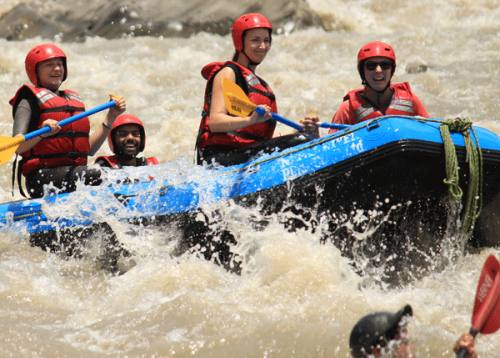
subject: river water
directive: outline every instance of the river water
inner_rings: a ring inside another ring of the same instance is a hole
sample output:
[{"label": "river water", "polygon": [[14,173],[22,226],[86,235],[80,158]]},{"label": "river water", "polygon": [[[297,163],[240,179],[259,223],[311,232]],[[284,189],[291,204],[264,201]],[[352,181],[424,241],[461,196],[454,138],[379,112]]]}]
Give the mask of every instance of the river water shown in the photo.
[{"label": "river water", "polygon": [[[454,340],[469,328],[473,299],[480,269],[488,253],[500,254],[498,247],[467,254],[442,269],[397,290],[365,282],[333,246],[320,244],[318,236],[306,231],[286,233],[278,222],[256,232],[247,217],[258,213],[235,206],[226,218],[228,225],[239,229],[240,251],[248,257],[242,276],[235,275],[194,255],[173,256],[169,254],[179,234],[134,228],[135,234],[130,236],[130,227],[114,223],[118,238],[136,251],[136,266],[118,277],[95,268],[91,260],[64,259],[30,246],[26,234],[3,234],[0,244],[0,357],[126,356],[233,357],[348,357],[349,330],[362,315],[375,310],[396,310],[410,302],[416,314],[410,327],[415,350],[418,357],[451,357]],[[394,80],[410,82],[432,116],[469,116],[479,125],[500,132],[498,79],[500,67],[500,4],[493,0],[462,0],[405,2],[394,0],[373,0],[353,1],[318,0],[310,2],[337,31],[310,29],[274,37],[272,50],[257,71],[274,87],[281,114],[294,120],[313,110],[324,120],[329,120],[346,91],[359,85],[355,59],[359,45],[376,38],[393,44],[399,61]],[[202,33],[190,38],[126,38],[115,40],[92,38],[83,43],[62,43],[68,57],[69,77],[64,86],[79,91],[89,107],[105,102],[109,92],[127,97],[128,111],[145,120],[147,133],[147,154],[175,164],[166,168],[165,177],[200,171],[191,164],[205,85],[199,71],[205,63],[232,57],[231,38]],[[0,41],[0,132],[11,136],[11,109],[7,102],[25,79],[24,64],[25,53],[42,39],[33,39],[20,42]],[[481,357],[498,357],[500,342],[499,335],[480,336],[476,344]],[[11,165],[0,167],[0,198],[2,202],[13,200],[10,191]],[[78,202],[68,206],[68,214],[78,210]],[[427,66],[427,71],[414,73],[419,64]],[[103,115],[96,114],[93,120],[97,124]],[[289,128],[279,127],[279,132],[288,133]],[[16,2],[6,1],[4,8]],[[104,145],[99,154],[108,151]]]}]

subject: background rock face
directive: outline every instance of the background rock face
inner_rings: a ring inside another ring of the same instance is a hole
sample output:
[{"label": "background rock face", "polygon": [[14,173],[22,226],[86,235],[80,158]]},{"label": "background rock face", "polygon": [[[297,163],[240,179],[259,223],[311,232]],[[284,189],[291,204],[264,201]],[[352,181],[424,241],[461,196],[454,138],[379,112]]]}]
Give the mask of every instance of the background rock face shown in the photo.
[{"label": "background rock face", "polygon": [[3,13],[0,18],[0,36],[9,40],[22,40],[38,36],[50,39],[55,37],[67,41],[81,40],[88,36],[98,36],[108,38],[117,38],[128,35],[137,36],[169,36],[187,37],[194,33],[204,31],[223,35],[229,32],[232,21],[241,14],[249,12],[260,12],[269,17],[278,33],[290,32],[296,29],[311,26],[321,26],[321,21],[305,0],[276,0],[246,1],[216,0],[212,1],[198,0],[103,0],[69,1],[65,2],[32,0],[28,2],[19,3]]}]

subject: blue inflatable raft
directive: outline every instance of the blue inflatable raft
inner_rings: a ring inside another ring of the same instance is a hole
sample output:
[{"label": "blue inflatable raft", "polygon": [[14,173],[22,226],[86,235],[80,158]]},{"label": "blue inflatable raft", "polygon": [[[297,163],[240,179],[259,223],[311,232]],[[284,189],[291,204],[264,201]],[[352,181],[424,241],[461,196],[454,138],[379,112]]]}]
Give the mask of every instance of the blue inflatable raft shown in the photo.
[{"label": "blue inflatable raft", "polygon": [[[358,211],[376,211],[377,215],[368,222],[357,223],[359,230],[366,229],[366,225],[376,225],[372,236],[378,240],[404,240],[418,238],[430,241],[445,235],[449,227],[448,186],[443,182],[446,178],[446,159],[439,121],[408,117],[387,116],[356,125],[344,130],[285,149],[257,156],[245,163],[226,167],[207,167],[203,175],[163,180],[157,180],[113,186],[89,187],[76,192],[49,196],[42,199],[17,201],[0,204],[0,230],[35,235],[85,228],[111,219],[159,225],[175,222],[185,231],[187,236],[199,239],[201,231],[207,230],[208,223],[196,224],[193,214],[209,210],[218,210],[217,205],[230,201],[246,206],[258,206],[263,217],[277,213],[294,213],[283,222],[286,228],[308,227],[313,230],[319,221],[326,222],[330,229],[322,234],[324,240],[333,239],[347,252],[352,249],[352,239],[357,229],[343,225]],[[500,136],[487,129],[475,126],[466,133],[472,138],[475,149],[479,143],[482,155],[480,192],[482,197],[481,214],[475,222],[472,240],[473,244],[491,246],[499,245],[500,219]],[[464,135],[452,132],[451,139],[455,147],[460,169],[459,184],[466,193],[470,179]],[[72,211],[64,210],[68,205],[72,205]],[[79,208],[75,213],[75,201]]]}]

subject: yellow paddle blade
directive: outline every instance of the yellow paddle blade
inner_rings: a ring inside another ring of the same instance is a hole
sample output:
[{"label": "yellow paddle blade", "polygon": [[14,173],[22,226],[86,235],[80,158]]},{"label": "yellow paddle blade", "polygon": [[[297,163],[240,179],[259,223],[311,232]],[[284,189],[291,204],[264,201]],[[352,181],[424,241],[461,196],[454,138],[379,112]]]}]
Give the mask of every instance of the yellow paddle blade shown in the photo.
[{"label": "yellow paddle blade", "polygon": [[223,92],[228,92],[233,94],[236,96],[241,98],[246,101],[251,102],[241,87],[240,87],[234,82],[226,78],[223,78],[222,82]]},{"label": "yellow paddle blade", "polygon": [[224,101],[226,108],[229,113],[233,115],[244,116],[248,116],[255,110],[256,106],[247,96],[243,90],[235,83],[228,79],[223,79],[222,84],[224,97]]},{"label": "yellow paddle blade", "polygon": [[25,139],[23,135],[18,135],[14,137],[0,136],[0,165],[4,164],[10,161],[18,147]]},{"label": "yellow paddle blade", "polygon": [[247,116],[251,114],[255,109],[256,105],[239,97],[238,97],[231,93],[224,93],[225,100],[225,104],[227,109],[230,114],[240,116]]}]

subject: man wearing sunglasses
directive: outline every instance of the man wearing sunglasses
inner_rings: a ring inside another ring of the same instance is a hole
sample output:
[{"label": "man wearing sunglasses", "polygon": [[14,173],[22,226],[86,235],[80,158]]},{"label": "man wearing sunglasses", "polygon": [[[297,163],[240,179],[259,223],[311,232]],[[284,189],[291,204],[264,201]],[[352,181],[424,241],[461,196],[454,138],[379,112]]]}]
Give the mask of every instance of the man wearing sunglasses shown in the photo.
[{"label": "man wearing sunglasses", "polygon": [[378,41],[365,44],[359,51],[357,59],[358,63],[358,71],[362,80],[363,88],[350,91],[344,98],[344,102],[339,107],[332,120],[333,123],[353,124],[384,115],[403,115],[429,117],[428,113],[420,100],[412,91],[408,82],[391,84],[391,80],[396,68],[396,57],[393,49],[389,44]]},{"label": "man wearing sunglasses", "polygon": [[[344,96],[344,101],[339,107],[332,119],[332,123],[345,124],[354,124],[385,115],[400,115],[429,117],[428,113],[420,100],[412,91],[408,82],[390,84],[396,68],[396,58],[393,48],[389,45],[379,41],[364,44],[359,51],[357,59],[359,74],[362,80],[363,88],[352,90]],[[312,135],[319,136],[318,128],[316,124],[320,119],[312,116],[300,121],[306,132]],[[336,131],[332,129],[330,133]]]}]

